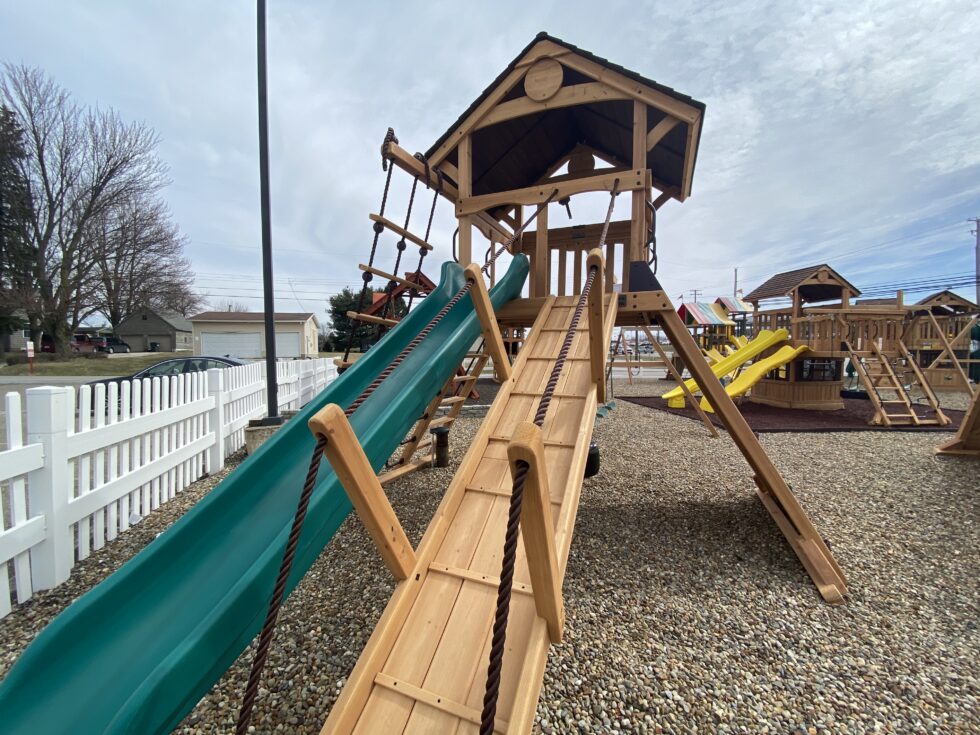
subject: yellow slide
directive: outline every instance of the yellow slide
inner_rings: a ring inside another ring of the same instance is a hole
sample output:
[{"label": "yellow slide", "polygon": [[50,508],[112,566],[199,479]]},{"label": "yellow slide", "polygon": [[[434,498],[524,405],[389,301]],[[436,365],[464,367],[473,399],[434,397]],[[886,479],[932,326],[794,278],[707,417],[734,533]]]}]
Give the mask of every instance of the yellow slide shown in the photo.
[{"label": "yellow slide", "polygon": [[[741,365],[759,355],[767,349],[774,347],[789,338],[789,333],[785,328],[773,331],[763,329],[756,338],[752,340],[745,346],[711,366],[712,371],[717,378],[731,373]],[[668,406],[672,408],[683,408],[685,395],[682,387],[679,386],[662,395],[662,398],[668,401]],[[685,383],[692,393],[699,390],[696,381],[692,378]]]},{"label": "yellow slide", "polygon": [[[730,397],[735,398],[743,395],[769,372],[791,362],[808,349],[805,345],[797,348],[785,345],[772,355],[745,368],[739,376],[726,387],[726,392]],[[701,408],[706,412],[713,412],[713,408],[707,398],[701,397]]]}]

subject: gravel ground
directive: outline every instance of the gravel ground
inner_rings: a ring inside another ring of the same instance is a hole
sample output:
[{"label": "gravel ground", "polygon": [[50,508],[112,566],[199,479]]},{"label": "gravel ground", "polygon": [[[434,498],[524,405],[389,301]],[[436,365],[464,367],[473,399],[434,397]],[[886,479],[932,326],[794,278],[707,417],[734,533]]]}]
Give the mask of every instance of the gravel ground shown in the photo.
[{"label": "gravel ground", "polygon": [[[564,642],[552,648],[534,732],[799,733],[977,733],[980,641],[976,627],[980,594],[975,570],[980,539],[977,493],[980,466],[969,460],[933,457],[934,433],[768,434],[761,439],[849,575],[852,595],[843,607],[825,605],[754,494],[750,471],[726,435],[713,441],[700,424],[621,401],[595,431],[603,451],[601,473],[586,481],[564,587],[567,619]],[[256,732],[317,733],[394,587],[362,526],[350,518],[284,607],[254,721]],[[155,516],[79,566],[69,583],[0,621],[3,671],[23,644],[67,602],[112,570],[209,488],[196,486]],[[452,432],[452,467],[415,473],[387,488],[411,540],[417,543],[480,419],[462,418]],[[249,649],[176,730],[180,733],[227,733],[233,726],[252,653]],[[654,395],[660,383],[633,386],[638,393]]]}]

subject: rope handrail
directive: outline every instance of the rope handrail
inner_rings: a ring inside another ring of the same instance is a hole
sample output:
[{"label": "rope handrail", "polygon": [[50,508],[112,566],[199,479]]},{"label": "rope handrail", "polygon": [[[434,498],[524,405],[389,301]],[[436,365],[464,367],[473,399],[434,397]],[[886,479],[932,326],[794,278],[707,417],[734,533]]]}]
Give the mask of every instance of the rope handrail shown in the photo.
[{"label": "rope handrail", "polygon": [[[515,465],[502,558],[501,571],[494,619],[485,693],[481,716],[480,735],[493,735],[511,597],[521,514],[526,481],[530,468],[526,462],[518,460]],[[599,271],[594,264],[589,271],[563,342],[540,400],[533,422],[539,428],[543,427],[553,396],[578,329],[578,325]],[[611,192],[609,205],[599,243],[599,249],[604,247],[619,185],[617,178]]]}]

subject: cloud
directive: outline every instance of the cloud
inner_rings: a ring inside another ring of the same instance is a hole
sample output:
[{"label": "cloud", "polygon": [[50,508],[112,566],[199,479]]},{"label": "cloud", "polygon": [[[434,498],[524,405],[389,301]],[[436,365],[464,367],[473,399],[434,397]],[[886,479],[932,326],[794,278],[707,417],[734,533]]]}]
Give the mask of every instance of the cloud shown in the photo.
[{"label": "cloud", "polygon": [[[783,3],[742,0],[726,3],[607,2],[601,6],[563,2],[472,4],[461,13],[457,3],[329,5],[297,0],[269,4],[269,35],[273,226],[281,308],[296,308],[293,289],[307,309],[346,283],[358,284],[357,263],[367,261],[373,234],[366,213],[378,210],[384,180],[377,148],[390,124],[407,150],[425,150],[541,28],[706,102],[707,111],[693,194],[686,204],[669,203],[660,216],[661,275],[673,294],[696,287],[709,294],[729,292],[734,265],[748,288],[777,270],[819,261],[838,262],[845,275],[869,283],[970,269],[967,216],[976,216],[980,187],[980,148],[974,143],[980,124],[980,65],[975,64],[976,3]],[[7,58],[41,66],[86,103],[116,106],[125,116],[146,120],[160,132],[174,183],[166,194],[190,245],[201,289],[257,297],[260,271],[255,92],[254,9],[252,3],[104,3],[98,7],[42,1],[0,8],[0,40]],[[433,226],[429,272],[449,256],[454,222],[449,204],[440,203]],[[388,204],[394,220],[404,217],[409,185],[397,171]],[[605,203],[589,196],[572,202],[577,221],[601,220]],[[412,226],[423,230],[431,193],[419,191]],[[383,268],[394,264],[393,238],[383,238],[376,257]]]}]

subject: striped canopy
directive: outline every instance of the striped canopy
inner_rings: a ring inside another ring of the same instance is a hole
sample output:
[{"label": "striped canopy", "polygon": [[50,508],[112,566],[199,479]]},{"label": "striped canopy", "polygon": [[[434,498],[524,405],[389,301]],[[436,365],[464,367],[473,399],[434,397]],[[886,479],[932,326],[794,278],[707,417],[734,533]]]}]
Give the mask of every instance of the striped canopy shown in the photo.
[{"label": "striped canopy", "polygon": [[736,297],[722,296],[715,300],[715,304],[722,306],[727,314],[738,313],[750,313],[754,311],[752,305]]},{"label": "striped canopy", "polygon": [[678,309],[678,313],[687,325],[695,324],[701,326],[735,326],[735,324],[727,315],[719,305],[700,302],[688,302],[681,305]]}]

